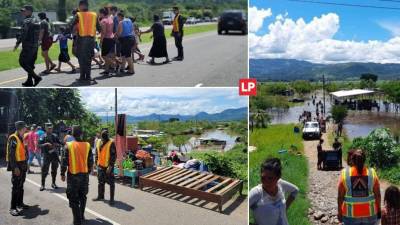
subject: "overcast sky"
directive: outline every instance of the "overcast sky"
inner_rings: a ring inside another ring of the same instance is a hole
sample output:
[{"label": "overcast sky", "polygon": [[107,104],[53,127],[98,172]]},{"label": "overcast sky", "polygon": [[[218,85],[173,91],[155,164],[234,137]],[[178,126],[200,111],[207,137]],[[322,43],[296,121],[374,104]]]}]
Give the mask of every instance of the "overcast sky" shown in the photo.
[{"label": "overcast sky", "polygon": [[249,19],[249,45],[251,58],[272,58],[295,59],[321,63],[359,62],[400,63],[400,2],[392,1],[364,0],[344,1],[346,0],[326,1],[338,3],[385,7],[395,9],[388,9],[364,7],[356,7],[320,4],[282,0],[250,0]]},{"label": "overcast sky", "polygon": [[[238,96],[238,88],[118,88],[118,112],[136,116],[142,116],[154,113],[159,114],[169,114],[194,115],[200,112],[217,113],[227,109],[245,107],[247,107],[247,97]],[[82,88],[79,89],[84,103],[87,108],[98,115],[106,115],[107,111],[111,112],[110,106],[114,108],[114,89],[104,88]]]}]

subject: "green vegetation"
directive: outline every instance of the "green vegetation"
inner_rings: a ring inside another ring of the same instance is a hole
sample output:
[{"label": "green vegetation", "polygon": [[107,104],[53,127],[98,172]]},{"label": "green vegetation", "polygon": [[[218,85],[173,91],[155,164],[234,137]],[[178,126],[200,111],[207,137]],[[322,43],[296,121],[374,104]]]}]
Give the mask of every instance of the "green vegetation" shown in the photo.
[{"label": "green vegetation", "polygon": [[226,152],[214,151],[195,151],[187,154],[192,157],[203,161],[208,167],[211,172],[219,175],[224,176],[240,179],[244,181],[243,194],[247,195],[248,178],[247,175],[247,144],[242,143],[237,145],[232,149]]},{"label": "green vegetation", "polygon": [[352,142],[352,144],[349,149],[361,149],[366,152],[367,159],[367,163],[371,166],[377,168],[380,173],[381,177],[390,181],[394,183],[400,184],[400,176],[399,172],[400,158],[400,146],[395,140],[389,129],[385,128],[378,128],[371,132],[367,137],[363,138],[355,138]]},{"label": "green vegetation", "polygon": [[17,89],[16,93],[19,103],[20,118],[28,124],[39,124],[43,126],[47,122],[51,122],[55,125],[63,121],[67,126],[74,125],[80,125],[84,131],[84,138],[87,139],[94,136],[99,129],[100,120],[96,115],[84,108],[84,105],[80,97],[79,91],[75,89]]},{"label": "green vegetation", "polygon": [[[162,17],[162,12],[167,11],[171,11],[173,6],[179,6],[183,15],[187,17],[191,17],[202,18],[207,17],[211,18],[219,16],[224,10],[231,9],[238,9],[247,10],[247,0],[183,0],[179,1],[163,0],[139,0],[135,1],[121,0],[112,1],[104,0],[89,0],[89,5],[90,9],[97,12],[102,7],[108,6],[111,4],[116,5],[119,9],[123,10],[127,16],[132,16],[137,18],[137,22],[142,26],[151,24],[154,13]],[[0,38],[7,33],[11,26],[16,26],[15,21],[12,21],[8,15],[19,12],[19,9],[26,3],[32,4],[36,12],[45,11],[56,11],[60,21],[64,21],[70,16],[73,9],[78,7],[77,1],[73,0],[37,0],[33,1],[21,0],[0,0]]]},{"label": "green vegetation", "polygon": [[[260,183],[260,165],[267,157],[277,157],[281,159],[283,167],[282,178],[296,185],[300,188],[300,192],[288,211],[289,224],[304,225],[310,224],[307,217],[307,211],[310,206],[310,203],[306,195],[308,188],[308,169],[307,160],[304,155],[291,154],[291,153],[280,154],[277,152],[281,149],[296,148],[301,152],[303,151],[303,142],[301,134],[293,134],[294,124],[281,124],[279,125],[271,125],[265,129],[255,129],[250,135],[250,145],[258,147],[256,151],[250,153],[249,162],[249,172],[251,175],[249,181],[250,189],[254,187]],[[250,212],[250,222],[254,222]]]},{"label": "green vegetation", "polygon": [[334,105],[331,110],[332,116],[335,122],[338,123],[343,122],[347,116],[348,112],[348,110],[346,106],[338,105]]},{"label": "green vegetation", "polygon": [[[13,52],[12,50],[6,51],[0,51],[0,71],[2,71],[20,67],[18,59],[19,57],[21,46],[17,51]],[[185,34],[186,36],[209,31],[216,30],[216,24],[210,24],[206,25],[192,26],[185,28]],[[55,63],[58,58],[59,52],[60,52],[58,44],[54,44],[52,48],[49,51],[49,56]],[[152,42],[151,34],[143,34],[141,43],[147,43]],[[37,59],[36,64],[44,63],[44,59],[41,55],[41,50],[39,50]],[[168,39],[170,38],[171,28],[164,30]],[[73,57],[72,52],[72,44],[73,43],[69,42],[69,46],[70,56]]]}]

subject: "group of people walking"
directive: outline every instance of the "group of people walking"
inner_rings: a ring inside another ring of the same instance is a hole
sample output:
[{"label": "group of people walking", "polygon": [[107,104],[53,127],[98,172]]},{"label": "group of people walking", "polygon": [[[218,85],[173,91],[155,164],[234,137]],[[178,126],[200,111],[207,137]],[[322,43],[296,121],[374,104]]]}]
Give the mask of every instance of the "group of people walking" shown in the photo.
[{"label": "group of people walking", "polygon": [[[349,166],[342,170],[339,177],[337,204],[337,217],[340,222],[346,225],[376,225],[380,219],[381,225],[400,225],[400,191],[398,187],[392,185],[385,190],[384,199],[384,207],[381,206],[381,196],[379,179],[376,172],[373,168],[367,166],[365,154],[362,150],[358,149],[354,151],[349,160]],[[299,188],[295,185],[285,180],[281,179],[283,166],[279,158],[268,158],[262,163],[260,173],[261,183],[250,190],[249,197],[249,206],[254,216],[255,224],[260,225],[288,225],[287,211],[292,204],[299,192]]]},{"label": "group of people walking", "polygon": [[[96,168],[98,176],[98,196],[92,201],[99,201],[104,200],[105,183],[110,184],[110,199],[109,204],[113,206],[115,191],[114,172],[113,172],[116,159],[116,148],[114,142],[109,136],[108,132],[105,128],[101,132],[101,138],[94,143],[95,149],[95,158],[93,155],[90,143],[83,140],[83,132],[80,126],[73,126],[70,128],[62,141],[53,132],[53,127],[50,122],[45,125],[46,130],[43,134],[39,134],[40,129],[37,125],[32,125],[31,129],[28,133],[26,123],[22,121],[15,122],[16,132],[9,135],[6,154],[7,166],[7,170],[12,172],[12,188],[10,214],[14,216],[23,215],[24,210],[29,210],[29,205],[25,204],[24,199],[24,184],[27,174],[30,170],[33,158],[36,157],[41,167],[41,184],[40,191],[45,191],[45,182],[51,164],[52,188],[57,190],[56,180],[58,167],[61,163],[61,170],[60,175],[63,182],[67,181],[67,186],[66,193],[73,216],[73,225],[81,225],[85,220],[84,214],[86,205],[89,181],[89,174]],[[41,162],[41,154],[43,157],[43,162]],[[61,157],[58,155],[61,151]]]},{"label": "group of people walking", "polygon": [[[87,0],[81,0],[77,9],[73,11],[67,27],[61,27],[59,33],[55,34],[53,27],[44,12],[38,14],[40,22],[32,15],[33,7],[29,5],[24,6],[21,10],[24,20],[21,33],[17,38],[17,42],[14,50],[16,50],[22,42],[22,49],[19,60],[21,67],[28,73],[28,79],[21,85],[30,87],[38,85],[43,78],[36,74],[34,70],[39,46],[41,46],[42,54],[47,68],[41,74],[48,74],[54,70],[61,73],[61,63],[66,63],[73,69],[68,73],[77,73],[77,67],[71,63],[71,59],[68,48],[68,40],[72,39],[72,54],[78,58],[80,76],[77,82],[93,82],[91,74],[92,61],[95,61],[100,67],[105,69],[100,74],[107,77],[111,74],[120,74],[131,75],[135,74],[134,63],[134,57],[136,53],[140,57],[137,59],[143,61],[145,57],[138,47],[142,34],[148,33],[152,33],[153,43],[149,54],[150,60],[146,61],[150,64],[156,64],[155,58],[165,58],[164,64],[169,63],[170,60],[167,49],[167,40],[165,34],[164,26],[158,15],[153,15],[153,25],[145,31],[141,31],[137,25],[135,17],[127,17],[126,13],[115,6],[108,6],[100,9],[98,13],[89,10],[89,5]],[[180,61],[184,60],[183,42],[185,18],[181,15],[178,7],[172,7],[175,15],[172,24],[172,30],[170,35],[174,37],[178,55],[172,59],[175,61]],[[60,50],[58,67],[51,59],[48,54],[51,47],[54,42],[59,42]]]}]

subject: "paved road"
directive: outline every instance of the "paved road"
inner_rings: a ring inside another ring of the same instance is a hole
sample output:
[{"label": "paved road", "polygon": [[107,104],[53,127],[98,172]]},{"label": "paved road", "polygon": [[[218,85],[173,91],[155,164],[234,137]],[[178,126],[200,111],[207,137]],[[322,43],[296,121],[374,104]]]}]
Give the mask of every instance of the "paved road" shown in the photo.
[{"label": "paved road", "polygon": [[[91,199],[97,195],[97,177],[91,176],[90,181],[87,207],[85,215],[87,220],[87,224],[119,224],[123,225],[128,224],[155,225],[153,224],[174,225],[184,225],[188,224],[193,225],[245,225],[247,221],[247,199],[241,198],[236,198],[224,205],[224,213],[218,213],[215,209],[217,208],[216,204],[183,197],[169,192],[156,194],[131,188],[125,185],[119,184],[116,185],[116,203],[114,207],[110,207],[107,202],[93,202]],[[5,171],[5,168],[0,168],[0,224],[5,225],[51,225],[55,224],[59,225],[72,224],[72,214],[67,201],[65,193],[66,183],[62,183],[58,178],[57,182],[60,187],[57,191],[49,190],[39,192],[40,174],[28,174],[25,184],[25,203],[34,207],[24,212],[23,216],[15,217],[11,216],[8,212],[10,204],[10,173]],[[109,196],[109,188],[106,186],[106,200]],[[41,169],[33,168],[37,172]],[[48,182],[52,179],[48,176]]]},{"label": "paved road", "polygon": [[[181,86],[185,87],[202,86],[219,86],[226,87],[237,86],[239,78],[247,77],[247,36],[235,34],[231,35],[217,35],[215,31],[185,37],[184,41],[185,53],[185,60],[181,62],[175,62],[165,65],[149,65],[143,61],[135,65],[136,74],[132,76],[122,76],[102,77],[97,65],[92,67],[94,68],[92,77],[97,81],[91,84],[75,82],[79,75],[62,73],[58,74],[52,74],[45,76],[39,86],[46,87],[65,87],[86,86],[90,85],[94,86],[113,87],[119,86],[130,87],[134,86],[147,87],[172,87]],[[22,82],[26,79],[23,69],[15,69],[13,70],[0,72],[0,86],[15,87],[20,87]],[[176,49],[173,40],[169,38],[168,43],[168,51],[172,59],[176,54]],[[147,56],[150,48],[150,44],[144,44],[140,46]],[[44,66],[39,64],[35,71],[44,71]],[[65,69],[70,70],[67,66]]]},{"label": "paved road", "polygon": [[[14,38],[10,38],[8,39],[0,39],[0,51],[4,51],[11,50],[14,48],[16,41],[16,39]],[[202,26],[212,24],[217,24],[214,22],[207,22],[207,23],[189,24],[185,24],[185,27],[198,26]],[[172,27],[172,25],[164,25],[165,29],[173,28]],[[145,30],[149,28],[148,26],[146,27],[140,27],[141,30]]]}]

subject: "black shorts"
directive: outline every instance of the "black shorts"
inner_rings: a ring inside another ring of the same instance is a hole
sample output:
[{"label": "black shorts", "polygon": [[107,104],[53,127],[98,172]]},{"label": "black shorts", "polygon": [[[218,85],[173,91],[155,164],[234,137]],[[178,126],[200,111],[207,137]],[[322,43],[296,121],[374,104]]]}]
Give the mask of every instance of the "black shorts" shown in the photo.
[{"label": "black shorts", "polygon": [[115,43],[114,39],[108,38],[104,38],[102,43],[101,50],[101,54],[102,56],[106,56],[110,54],[111,53],[115,53]]},{"label": "black shorts", "polygon": [[119,39],[121,47],[121,56],[126,58],[131,57],[132,53],[132,49],[134,41],[134,37],[123,37]]}]

